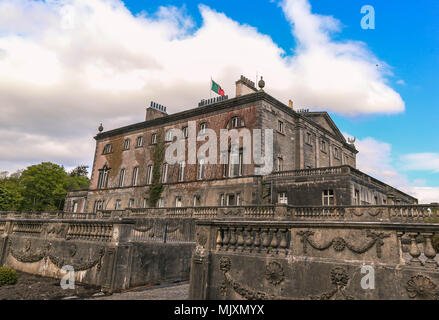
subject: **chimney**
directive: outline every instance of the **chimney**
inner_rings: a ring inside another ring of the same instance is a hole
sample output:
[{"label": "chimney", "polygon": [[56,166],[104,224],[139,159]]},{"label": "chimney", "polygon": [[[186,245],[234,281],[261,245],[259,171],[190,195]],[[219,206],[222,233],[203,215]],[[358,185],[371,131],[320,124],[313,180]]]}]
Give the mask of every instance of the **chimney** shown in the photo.
[{"label": "chimney", "polygon": [[290,98],[289,103],[289,107],[294,110],[293,102]]},{"label": "chimney", "polygon": [[159,118],[163,117],[168,115],[166,111],[166,107],[152,101],[151,101],[150,105],[151,106],[146,109],[146,114],[145,121],[153,120]]},{"label": "chimney", "polygon": [[241,78],[237,81],[236,82],[236,97],[252,93],[257,92],[257,90],[255,86],[255,83],[242,75],[241,74]]}]

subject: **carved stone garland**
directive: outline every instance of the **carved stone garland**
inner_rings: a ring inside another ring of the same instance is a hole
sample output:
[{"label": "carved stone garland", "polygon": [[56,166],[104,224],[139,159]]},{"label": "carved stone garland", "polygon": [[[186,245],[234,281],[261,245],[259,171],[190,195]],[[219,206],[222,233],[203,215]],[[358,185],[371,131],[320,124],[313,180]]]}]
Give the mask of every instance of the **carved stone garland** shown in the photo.
[{"label": "carved stone garland", "polygon": [[361,247],[357,247],[349,243],[341,237],[337,237],[333,239],[325,244],[318,244],[313,241],[310,237],[314,235],[313,231],[308,230],[306,231],[300,231],[296,233],[301,237],[301,241],[303,244],[303,250],[304,254],[307,254],[308,243],[314,249],[322,251],[328,249],[332,246],[334,250],[340,252],[347,248],[351,251],[358,254],[362,254],[368,251],[375,245],[376,249],[377,257],[381,259],[382,253],[381,247],[385,244],[384,243],[383,239],[391,236],[389,234],[372,232],[369,230],[367,230],[367,237],[372,239],[370,241]]},{"label": "carved stone garland", "polygon": [[77,251],[76,245],[72,244],[68,251],[70,258],[58,257],[51,252],[52,247],[50,243],[46,244],[43,249],[39,250],[40,251],[31,252],[31,248],[32,246],[31,241],[27,239],[24,247],[24,251],[15,250],[11,240],[9,240],[9,251],[12,256],[18,261],[24,263],[32,263],[37,262],[45,258],[49,258],[51,262],[59,268],[61,268],[66,265],[72,265],[75,271],[81,271],[89,269],[97,265],[98,270],[100,270],[102,265],[102,259],[105,253],[105,248],[103,247],[100,248],[96,257],[89,261],[84,261],[81,257],[77,263],[71,259],[76,255]]},{"label": "carved stone garland", "polygon": [[10,238],[9,243],[9,249],[10,253],[14,258],[20,262],[25,263],[32,263],[37,262],[43,259],[47,254],[48,248],[49,250],[48,246],[45,247],[41,250],[33,252],[31,252],[31,241],[28,239],[26,240],[25,245],[24,251],[21,251],[15,250],[11,240]]},{"label": "carved stone garland", "polygon": [[245,299],[250,300],[267,300],[274,299],[275,297],[266,293],[259,291],[254,290],[247,287],[241,284],[233,279],[229,272],[231,268],[231,261],[229,257],[222,257],[220,260],[220,269],[223,274],[223,280],[220,289],[221,293],[225,298],[227,296],[227,292],[229,288]]}]

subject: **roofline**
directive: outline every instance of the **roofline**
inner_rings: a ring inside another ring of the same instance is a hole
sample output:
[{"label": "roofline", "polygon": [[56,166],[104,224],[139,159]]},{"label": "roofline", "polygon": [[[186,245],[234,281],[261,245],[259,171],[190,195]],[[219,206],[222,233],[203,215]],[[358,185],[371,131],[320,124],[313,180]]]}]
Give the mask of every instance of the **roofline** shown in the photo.
[{"label": "roofline", "polygon": [[[203,107],[198,107],[172,114],[162,117],[118,128],[97,134],[94,138],[95,140],[99,140],[128,132],[147,128],[164,124],[170,122],[192,117],[202,114],[206,114],[220,110],[238,106],[249,103],[259,101],[265,101],[272,104],[286,113],[294,117],[299,118],[317,127],[326,134],[332,137],[336,140],[339,140],[339,137],[326,129],[319,124],[295,111],[280,101],[263,91],[259,91],[254,93],[248,94],[214,103]],[[345,140],[343,142],[344,147],[355,153],[359,152]]]}]

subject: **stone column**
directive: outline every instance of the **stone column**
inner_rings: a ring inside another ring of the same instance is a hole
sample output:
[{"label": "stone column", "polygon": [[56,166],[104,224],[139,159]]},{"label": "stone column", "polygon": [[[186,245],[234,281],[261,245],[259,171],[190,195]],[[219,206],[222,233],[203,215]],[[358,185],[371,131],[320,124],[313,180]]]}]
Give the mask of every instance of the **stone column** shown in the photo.
[{"label": "stone column", "polygon": [[315,154],[315,168],[321,167],[320,166],[320,162],[319,160],[320,154],[319,137],[317,133],[316,134]]},{"label": "stone column", "polygon": [[332,167],[333,165],[333,160],[332,145],[331,141],[329,139],[328,144],[329,160],[329,166]]},{"label": "stone column", "polygon": [[299,141],[300,159],[300,169],[304,169],[304,140],[303,127],[300,127],[299,130]]}]

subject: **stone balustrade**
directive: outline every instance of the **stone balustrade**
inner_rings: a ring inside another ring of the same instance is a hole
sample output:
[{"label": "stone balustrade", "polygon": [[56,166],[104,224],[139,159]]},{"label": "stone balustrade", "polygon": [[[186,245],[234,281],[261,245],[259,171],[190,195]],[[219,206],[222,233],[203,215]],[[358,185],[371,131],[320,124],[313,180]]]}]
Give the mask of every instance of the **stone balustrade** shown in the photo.
[{"label": "stone balustrade", "polygon": [[311,176],[334,175],[339,175],[345,173],[349,173],[350,166],[335,166],[337,167],[317,168],[305,169],[293,170],[274,172],[270,174],[263,177],[263,180],[270,180],[274,178],[293,177],[307,177]]},{"label": "stone balustrade", "polygon": [[107,210],[94,213],[80,213],[64,212],[40,213],[0,212],[0,219],[50,219],[93,220],[99,219],[108,220],[119,218],[142,218],[151,217],[174,218],[217,219],[231,218],[271,220],[320,220],[331,219],[349,221],[397,221],[417,222],[427,221],[438,217],[439,205],[435,204],[423,205],[374,205],[352,206],[301,206],[279,205],[255,205],[220,207],[177,207],[155,208],[134,208],[122,210]]},{"label": "stone balustrade", "polygon": [[93,223],[69,223],[66,238],[67,240],[74,239],[93,241],[107,242],[112,240],[113,230],[113,224]]}]

